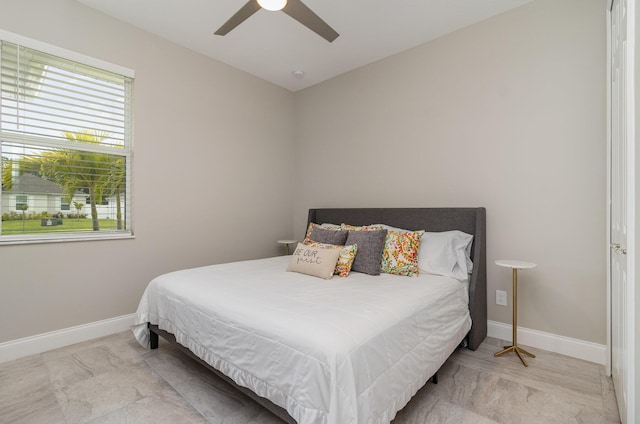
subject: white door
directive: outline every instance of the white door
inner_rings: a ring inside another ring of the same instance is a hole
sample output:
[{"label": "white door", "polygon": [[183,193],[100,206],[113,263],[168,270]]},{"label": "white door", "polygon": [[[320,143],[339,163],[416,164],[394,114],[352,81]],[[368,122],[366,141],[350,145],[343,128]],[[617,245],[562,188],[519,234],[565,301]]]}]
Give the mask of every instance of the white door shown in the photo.
[{"label": "white door", "polygon": [[623,423],[630,423],[633,417],[629,416],[630,389],[633,368],[629,354],[632,349],[630,331],[633,327],[629,318],[633,317],[630,300],[629,271],[626,251],[629,239],[630,195],[629,186],[629,163],[633,166],[633,162],[629,162],[629,124],[628,115],[631,98],[629,87],[628,44],[627,40],[628,26],[628,0],[613,0],[611,4],[610,39],[610,97],[610,128],[611,132],[610,137],[610,234],[611,328],[611,357],[612,375],[621,419]]}]

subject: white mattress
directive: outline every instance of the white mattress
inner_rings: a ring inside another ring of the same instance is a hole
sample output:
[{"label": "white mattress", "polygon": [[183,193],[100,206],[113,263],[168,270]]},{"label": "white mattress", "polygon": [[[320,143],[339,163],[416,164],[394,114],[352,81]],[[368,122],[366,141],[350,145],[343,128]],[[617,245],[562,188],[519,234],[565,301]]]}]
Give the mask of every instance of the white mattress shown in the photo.
[{"label": "white mattress", "polygon": [[178,342],[187,347],[199,357],[243,386],[281,406],[300,424],[389,423],[396,414],[441,366],[470,329],[471,321],[468,309],[468,283],[440,276],[401,277],[385,274],[374,277],[352,272],[347,278],[333,277],[330,281],[285,271],[289,256],[187,269],[159,276],[148,285],[139,304],[134,332],[139,342],[148,348],[149,340],[146,323],[150,322],[175,335]]}]

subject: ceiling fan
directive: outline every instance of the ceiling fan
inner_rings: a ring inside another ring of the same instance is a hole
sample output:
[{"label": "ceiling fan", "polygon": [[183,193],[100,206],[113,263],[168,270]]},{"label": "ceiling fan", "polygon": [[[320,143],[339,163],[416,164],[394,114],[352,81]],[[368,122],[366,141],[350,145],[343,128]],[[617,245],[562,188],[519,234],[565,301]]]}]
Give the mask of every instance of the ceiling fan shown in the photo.
[{"label": "ceiling fan", "polygon": [[243,6],[214,33],[217,35],[224,36],[252,15],[262,8],[271,11],[277,11],[281,10],[285,13],[325,39],[329,42],[333,41],[340,35],[300,0],[250,0]]}]

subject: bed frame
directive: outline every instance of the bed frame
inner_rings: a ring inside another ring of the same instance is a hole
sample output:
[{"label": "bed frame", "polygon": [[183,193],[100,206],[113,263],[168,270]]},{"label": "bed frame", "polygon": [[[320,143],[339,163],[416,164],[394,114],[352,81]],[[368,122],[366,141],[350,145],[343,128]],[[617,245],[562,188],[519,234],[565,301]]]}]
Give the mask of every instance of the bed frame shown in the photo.
[{"label": "bed frame", "polygon": [[[487,335],[486,257],[486,208],[342,208],[340,209],[310,209],[307,222],[324,223],[348,223],[354,225],[384,224],[409,230],[425,230],[431,232],[458,230],[474,235],[471,256],[474,265],[469,284],[469,308],[472,321],[472,326],[464,341],[469,349],[476,350]],[[185,347],[177,343],[173,335],[149,323],[151,349],[157,349],[159,344],[159,336],[161,336],[220,377],[286,422],[292,424],[297,424],[286,410],[259,396],[247,388],[239,386],[232,380],[199,358]],[[437,374],[432,380],[437,383]]]}]

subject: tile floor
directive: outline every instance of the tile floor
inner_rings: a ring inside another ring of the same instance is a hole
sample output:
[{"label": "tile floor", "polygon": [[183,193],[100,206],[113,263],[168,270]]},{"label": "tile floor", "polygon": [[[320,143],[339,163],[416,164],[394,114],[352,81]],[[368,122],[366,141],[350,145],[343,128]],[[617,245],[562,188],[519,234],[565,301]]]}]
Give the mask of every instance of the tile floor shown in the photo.
[{"label": "tile floor", "polygon": [[[87,423],[150,423],[283,424],[279,419],[162,340],[159,350],[149,351],[139,346],[129,331],[0,364],[0,423],[56,424]],[[474,352],[464,349],[456,351],[439,372],[439,384],[428,383],[395,418],[393,424],[432,423],[514,424],[519,423],[619,423],[611,379],[605,376],[603,366],[527,347],[537,358],[529,360],[530,368],[524,368],[513,354],[498,358],[492,356],[505,342],[489,338]]]}]

